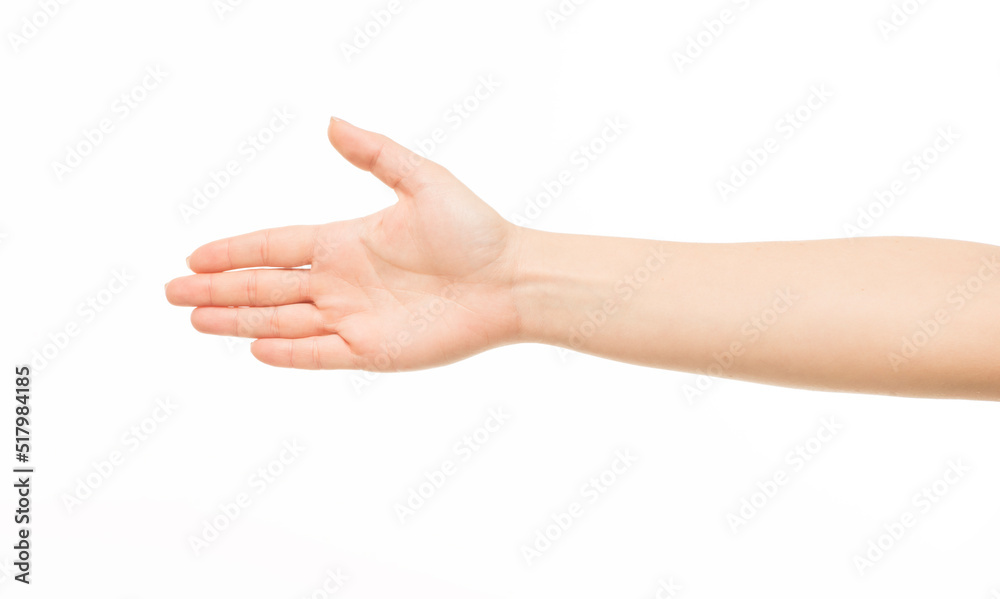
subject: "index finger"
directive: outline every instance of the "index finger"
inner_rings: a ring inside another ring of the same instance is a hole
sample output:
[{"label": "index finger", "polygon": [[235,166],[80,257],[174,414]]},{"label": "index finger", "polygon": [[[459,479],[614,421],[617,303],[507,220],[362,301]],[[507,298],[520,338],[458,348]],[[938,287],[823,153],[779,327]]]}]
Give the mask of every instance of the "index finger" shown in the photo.
[{"label": "index finger", "polygon": [[188,268],[197,273],[220,272],[235,269],[266,266],[285,267],[305,266],[311,263],[316,238],[317,226],[299,225],[263,230],[211,242],[196,249],[188,259]]}]

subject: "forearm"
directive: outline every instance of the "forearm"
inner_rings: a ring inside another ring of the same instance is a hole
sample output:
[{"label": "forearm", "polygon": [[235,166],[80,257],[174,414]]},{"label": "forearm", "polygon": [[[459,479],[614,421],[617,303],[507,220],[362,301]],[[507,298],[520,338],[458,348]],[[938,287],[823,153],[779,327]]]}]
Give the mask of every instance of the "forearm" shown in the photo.
[{"label": "forearm", "polygon": [[515,296],[521,321],[519,340],[552,344],[631,363],[802,388],[913,396],[1000,399],[1000,248],[983,244],[927,238],[871,238],[735,244],[698,244],[556,234],[519,229],[519,251],[521,258]]}]

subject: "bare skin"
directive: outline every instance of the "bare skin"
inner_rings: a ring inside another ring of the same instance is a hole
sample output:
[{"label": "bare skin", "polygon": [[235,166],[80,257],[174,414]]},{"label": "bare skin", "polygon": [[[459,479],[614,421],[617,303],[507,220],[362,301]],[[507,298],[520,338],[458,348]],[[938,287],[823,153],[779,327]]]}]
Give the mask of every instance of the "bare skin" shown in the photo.
[{"label": "bare skin", "polygon": [[352,164],[370,172],[396,192],[399,202],[365,218],[319,225],[272,229],[207,243],[188,257],[192,274],[167,283],[166,294],[171,304],[196,307],[191,316],[193,327],[204,333],[255,338],[250,350],[259,361],[276,366],[312,369],[413,370],[447,364],[494,347],[519,342],[546,343],[635,364],[799,388],[922,397],[1000,400],[1000,247],[942,239],[895,237],[728,244],[697,244],[545,233],[516,226],[505,220],[442,166],[421,158],[387,138],[333,118],[327,131],[332,145]]}]

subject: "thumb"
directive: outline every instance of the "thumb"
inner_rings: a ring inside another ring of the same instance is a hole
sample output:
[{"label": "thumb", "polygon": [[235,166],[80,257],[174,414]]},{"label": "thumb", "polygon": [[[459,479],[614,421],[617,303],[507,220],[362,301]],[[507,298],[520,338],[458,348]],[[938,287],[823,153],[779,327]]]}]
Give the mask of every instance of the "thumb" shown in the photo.
[{"label": "thumb", "polygon": [[362,129],[340,119],[333,117],[328,128],[328,137],[332,145],[341,155],[355,166],[371,173],[392,189],[412,194],[429,182],[429,169],[434,163],[413,152],[383,135]]}]

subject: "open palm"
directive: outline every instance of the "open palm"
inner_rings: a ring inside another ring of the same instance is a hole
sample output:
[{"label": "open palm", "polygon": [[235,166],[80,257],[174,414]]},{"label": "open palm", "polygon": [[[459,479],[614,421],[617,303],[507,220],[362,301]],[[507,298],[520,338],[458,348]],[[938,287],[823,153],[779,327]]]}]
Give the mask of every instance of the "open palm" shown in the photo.
[{"label": "open palm", "polygon": [[196,274],[172,280],[166,287],[167,300],[176,305],[197,306],[190,318],[200,332],[258,339],[250,346],[254,356],[270,365],[311,369],[340,368],[381,371],[418,369],[444,364],[514,340],[520,324],[512,295],[512,282],[517,269],[518,228],[502,218],[444,168],[413,153],[385,137],[334,119],[327,130],[331,143],[351,163],[372,173],[397,193],[398,203],[364,218],[321,225],[271,229],[212,242],[197,249],[187,261]]}]

